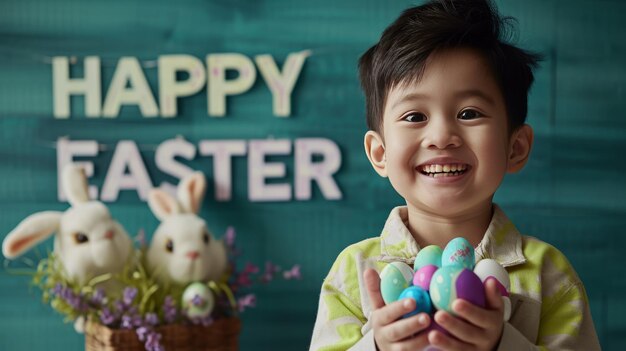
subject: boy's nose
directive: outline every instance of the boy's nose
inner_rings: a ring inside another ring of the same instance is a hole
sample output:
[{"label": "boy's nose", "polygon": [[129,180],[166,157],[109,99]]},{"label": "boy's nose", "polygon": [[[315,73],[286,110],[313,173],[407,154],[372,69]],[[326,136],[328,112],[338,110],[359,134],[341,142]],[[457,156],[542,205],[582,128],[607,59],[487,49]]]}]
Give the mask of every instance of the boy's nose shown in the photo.
[{"label": "boy's nose", "polygon": [[424,147],[429,148],[443,149],[459,147],[462,144],[462,140],[458,133],[454,124],[456,121],[453,122],[439,119],[432,119],[427,128],[424,140]]}]

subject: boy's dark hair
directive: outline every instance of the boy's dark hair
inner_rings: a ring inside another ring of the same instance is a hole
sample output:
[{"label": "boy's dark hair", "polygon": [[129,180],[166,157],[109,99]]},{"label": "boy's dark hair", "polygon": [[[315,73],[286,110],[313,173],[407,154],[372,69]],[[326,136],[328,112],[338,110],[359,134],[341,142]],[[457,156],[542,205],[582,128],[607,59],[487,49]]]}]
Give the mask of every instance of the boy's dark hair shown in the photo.
[{"label": "boy's dark hair", "polygon": [[359,63],[360,80],[366,99],[367,126],[371,130],[380,131],[386,98],[390,90],[398,84],[420,81],[427,58],[434,52],[444,49],[458,47],[467,47],[476,49],[484,56],[491,67],[504,97],[508,118],[508,128],[510,133],[525,123],[527,112],[527,97],[529,89],[534,79],[532,71],[541,57],[537,54],[520,49],[505,42],[508,38],[507,28],[514,19],[510,17],[500,17],[494,5],[488,0],[441,0],[429,2],[423,5],[405,10],[383,33],[379,41],[361,56]]}]

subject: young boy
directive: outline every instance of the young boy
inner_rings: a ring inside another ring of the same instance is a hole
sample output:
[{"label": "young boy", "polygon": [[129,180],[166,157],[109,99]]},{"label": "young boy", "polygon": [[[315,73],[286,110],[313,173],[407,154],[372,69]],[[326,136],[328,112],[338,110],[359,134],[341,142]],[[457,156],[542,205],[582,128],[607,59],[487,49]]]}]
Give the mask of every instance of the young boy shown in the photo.
[{"label": "young boy", "polygon": [[[364,140],[366,154],[376,172],[389,180],[394,188],[406,201],[406,205],[393,209],[379,237],[364,240],[347,248],[340,254],[323,283],[311,350],[420,350],[429,348],[445,350],[600,350],[592,321],[584,286],[567,260],[557,249],[537,239],[521,235],[492,198],[505,174],[520,171],[527,162],[533,139],[532,128],[526,124],[527,99],[538,57],[504,42],[502,33],[508,19],[501,19],[488,0],[431,1],[405,11],[383,34],[379,42],[360,58],[360,76],[366,99],[368,130]],[[412,263],[420,248],[433,244],[443,247],[456,236],[464,236],[475,248],[476,259],[493,258],[510,273],[512,314],[508,322],[503,322],[503,305],[497,285],[489,279],[486,285],[487,307],[481,308],[459,299],[453,303],[454,315],[441,311],[435,312],[434,319],[441,329],[427,329],[432,320],[425,312],[406,319],[400,318],[415,307],[415,300],[407,299],[385,305],[380,294],[378,272],[390,262]]]}]

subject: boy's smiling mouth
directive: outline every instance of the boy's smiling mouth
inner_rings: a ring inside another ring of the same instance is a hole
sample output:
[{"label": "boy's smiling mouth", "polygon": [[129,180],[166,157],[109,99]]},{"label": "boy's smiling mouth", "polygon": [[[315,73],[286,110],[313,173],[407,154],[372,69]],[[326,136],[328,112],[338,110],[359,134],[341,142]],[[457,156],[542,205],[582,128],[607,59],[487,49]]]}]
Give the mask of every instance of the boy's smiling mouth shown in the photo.
[{"label": "boy's smiling mouth", "polygon": [[428,176],[432,178],[449,177],[454,177],[462,175],[469,171],[472,167],[468,164],[454,159],[448,158],[438,158],[436,159],[432,159],[416,167],[417,170],[422,174]]},{"label": "boy's smiling mouth", "polygon": [[457,176],[465,173],[469,169],[469,165],[465,164],[427,164],[419,167],[420,172],[425,175],[436,178],[439,177],[444,177]]}]

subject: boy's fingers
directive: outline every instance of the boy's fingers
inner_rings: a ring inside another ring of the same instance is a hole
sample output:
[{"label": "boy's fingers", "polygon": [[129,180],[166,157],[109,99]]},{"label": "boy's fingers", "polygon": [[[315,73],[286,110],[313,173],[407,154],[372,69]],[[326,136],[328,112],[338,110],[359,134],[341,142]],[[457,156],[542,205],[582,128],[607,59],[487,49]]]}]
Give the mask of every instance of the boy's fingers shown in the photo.
[{"label": "boy's fingers", "polygon": [[399,320],[382,328],[381,332],[386,340],[393,342],[397,342],[408,338],[415,334],[420,332],[427,328],[430,323],[430,318],[424,313],[422,313],[411,317]]},{"label": "boy's fingers", "polygon": [[491,316],[492,311],[479,307],[467,301],[461,299],[457,299],[453,304],[452,308],[455,313],[460,317],[466,320],[470,323],[474,325],[482,328],[486,328],[491,325],[493,317]]},{"label": "boy's fingers", "polygon": [[387,325],[401,318],[405,314],[410,312],[415,309],[416,301],[410,298],[406,298],[389,304],[379,309],[374,311],[375,316],[374,321],[374,326],[382,327]]},{"label": "boy's fingers", "polygon": [[413,337],[409,338],[393,344],[392,348],[399,350],[426,350],[429,344],[428,337],[428,333],[422,332],[417,335]]},{"label": "boy's fingers", "polygon": [[364,273],[364,279],[367,291],[372,308],[374,310],[384,307],[385,303],[382,297],[380,289],[380,278],[377,272],[373,269],[369,268]]},{"label": "boy's fingers", "polygon": [[445,350],[450,351],[462,351],[466,350],[471,349],[470,345],[469,345],[458,340],[439,331],[434,330],[428,333],[428,340],[432,345]]},{"label": "boy's fingers", "polygon": [[444,311],[437,311],[434,317],[435,321],[452,335],[458,339],[473,344],[478,344],[481,340],[482,337],[480,329],[473,325]]}]

